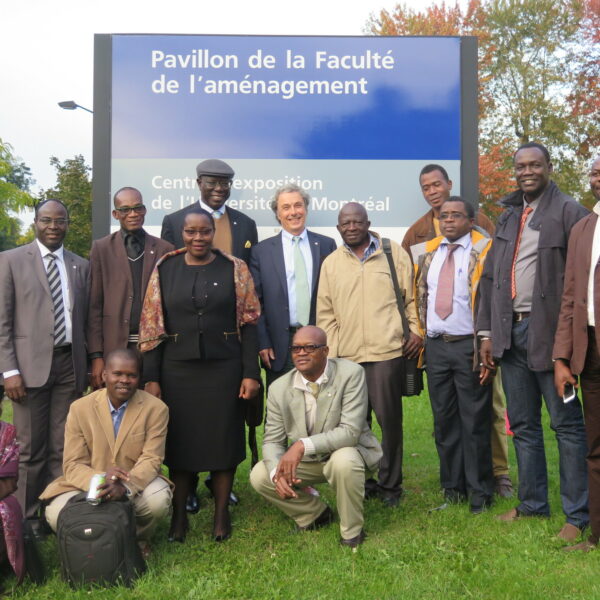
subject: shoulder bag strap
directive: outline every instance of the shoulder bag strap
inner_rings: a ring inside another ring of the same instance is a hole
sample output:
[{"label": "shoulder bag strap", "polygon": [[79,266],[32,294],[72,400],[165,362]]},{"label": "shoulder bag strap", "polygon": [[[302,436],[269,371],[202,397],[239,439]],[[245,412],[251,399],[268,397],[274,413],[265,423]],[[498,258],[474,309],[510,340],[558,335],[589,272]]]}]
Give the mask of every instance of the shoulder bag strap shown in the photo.
[{"label": "shoulder bag strap", "polygon": [[393,259],[392,254],[391,241],[387,238],[382,238],[382,245],[383,251],[386,256],[389,266],[394,287],[398,309],[401,317],[404,337],[405,341],[409,339],[409,324],[405,314],[403,297],[401,293]]}]

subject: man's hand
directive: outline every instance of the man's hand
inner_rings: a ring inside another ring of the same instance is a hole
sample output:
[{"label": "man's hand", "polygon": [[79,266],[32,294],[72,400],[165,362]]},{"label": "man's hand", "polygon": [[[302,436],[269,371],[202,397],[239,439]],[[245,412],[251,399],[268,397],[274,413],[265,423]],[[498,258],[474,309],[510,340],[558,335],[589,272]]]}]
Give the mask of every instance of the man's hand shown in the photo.
[{"label": "man's hand", "polygon": [[305,449],[303,442],[298,440],[288,448],[286,452],[281,458],[277,467],[273,480],[276,485],[276,490],[279,496],[284,499],[298,496],[292,488],[293,485],[296,485],[302,481],[296,477],[296,469],[301,460],[304,455]]},{"label": "man's hand", "polygon": [[266,368],[271,369],[271,361],[275,360],[275,356],[274,352],[272,348],[265,348],[267,349],[260,350],[259,353],[260,358],[263,364]]},{"label": "man's hand", "polygon": [[412,332],[410,332],[408,340],[405,341],[403,347],[403,353],[405,357],[410,359],[418,357],[419,352],[422,346],[423,342],[422,338],[418,336]]},{"label": "man's hand", "polygon": [[129,480],[129,473],[116,466],[113,466],[106,471],[106,482],[97,488],[99,489],[98,497],[108,501],[121,499],[127,492],[123,482]]},{"label": "man's hand", "polygon": [[487,369],[495,372],[496,366],[492,353],[492,339],[486,339],[481,341],[479,353],[480,359],[480,367],[484,367]]},{"label": "man's hand", "polygon": [[480,385],[489,385],[493,380],[496,374],[496,370],[492,370],[480,365],[480,372],[479,379]]},{"label": "man's hand", "polygon": [[564,389],[566,384],[570,384],[578,388],[577,380],[572,373],[569,365],[561,359],[557,359],[554,363],[554,382],[557,393],[560,397],[564,396]]},{"label": "man's hand", "polygon": [[5,394],[13,401],[19,403],[25,399],[26,395],[26,391],[25,387],[24,382],[20,374],[19,374],[6,378],[4,381],[4,386]]},{"label": "man's hand", "polygon": [[147,382],[144,387],[144,390],[148,393],[159,398],[160,400],[161,396],[161,388],[159,383],[157,382]]},{"label": "man's hand", "polygon": [[250,400],[254,399],[257,395],[259,388],[259,382],[254,379],[250,378],[243,378],[241,384],[239,393],[239,397],[245,400]]},{"label": "man's hand", "polygon": [[104,361],[102,357],[98,357],[91,360],[91,378],[90,383],[92,388],[96,390],[104,387],[104,383],[102,379],[102,373],[104,369]]}]

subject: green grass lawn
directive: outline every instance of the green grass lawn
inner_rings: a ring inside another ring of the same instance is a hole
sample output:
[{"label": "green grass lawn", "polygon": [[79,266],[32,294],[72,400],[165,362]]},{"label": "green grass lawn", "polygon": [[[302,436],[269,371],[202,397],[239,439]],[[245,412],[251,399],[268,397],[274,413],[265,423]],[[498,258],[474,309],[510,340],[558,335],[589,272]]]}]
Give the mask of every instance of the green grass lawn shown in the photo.
[{"label": "green grass lawn", "polygon": [[[385,509],[376,499],[365,502],[366,541],[355,553],[339,546],[339,527],[335,524],[319,531],[293,534],[293,523],[258,497],[248,482],[249,461],[240,466],[234,486],[242,501],[233,510],[233,538],[221,545],[211,541],[212,509],[203,489],[201,513],[191,518],[191,530],[184,545],[166,542],[167,522],[157,531],[147,572],[132,589],[73,590],[60,579],[55,537],[50,537],[41,545],[50,575],[46,585],[37,587],[27,583],[13,591],[12,598],[37,600],[61,598],[162,599],[166,600],[250,598],[263,599],[321,599],[472,598],[501,599],[600,598],[600,551],[586,555],[561,553],[562,544],[554,538],[564,523],[558,491],[557,453],[554,437],[545,423],[553,516],[549,519],[532,518],[511,524],[496,521],[493,516],[515,506],[514,500],[502,500],[484,515],[472,516],[465,505],[431,513],[427,510],[441,503],[438,478],[438,462],[432,435],[432,417],[427,397],[405,399],[405,495],[399,509]],[[327,486],[319,486],[322,494],[333,505],[334,501]],[[511,475],[516,478],[515,462],[511,444]],[[10,591],[14,578],[5,581],[5,588]],[[11,417],[6,403],[4,418]]]}]

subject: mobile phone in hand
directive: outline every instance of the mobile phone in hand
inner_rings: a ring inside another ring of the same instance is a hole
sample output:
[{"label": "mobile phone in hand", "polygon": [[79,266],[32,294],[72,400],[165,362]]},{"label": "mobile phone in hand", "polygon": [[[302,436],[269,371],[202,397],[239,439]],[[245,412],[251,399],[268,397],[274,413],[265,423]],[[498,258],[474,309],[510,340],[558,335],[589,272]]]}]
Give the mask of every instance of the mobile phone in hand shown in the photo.
[{"label": "mobile phone in hand", "polygon": [[563,401],[565,404],[570,402],[574,400],[576,397],[576,388],[572,385],[574,384],[566,383],[564,387],[563,397]]}]

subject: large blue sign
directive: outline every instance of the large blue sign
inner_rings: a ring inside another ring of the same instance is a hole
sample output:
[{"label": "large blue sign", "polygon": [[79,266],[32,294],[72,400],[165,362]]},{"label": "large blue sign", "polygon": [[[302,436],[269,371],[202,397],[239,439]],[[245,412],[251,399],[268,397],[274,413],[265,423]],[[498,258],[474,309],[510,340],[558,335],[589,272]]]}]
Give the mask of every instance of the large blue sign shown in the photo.
[{"label": "large blue sign", "polygon": [[308,226],[332,227],[342,203],[354,200],[365,203],[374,228],[406,227],[427,210],[418,187],[418,171],[427,162],[441,162],[448,169],[457,190],[460,184],[461,138],[461,38],[184,36],[180,35],[113,35],[112,39],[111,192],[127,184],[140,188],[151,210],[146,220],[149,226],[159,226],[164,215],[198,199],[194,165],[205,158],[220,158],[229,162],[237,173],[229,204],[247,213],[270,234],[276,223],[267,204],[278,186],[288,182],[301,184],[313,197]]}]

